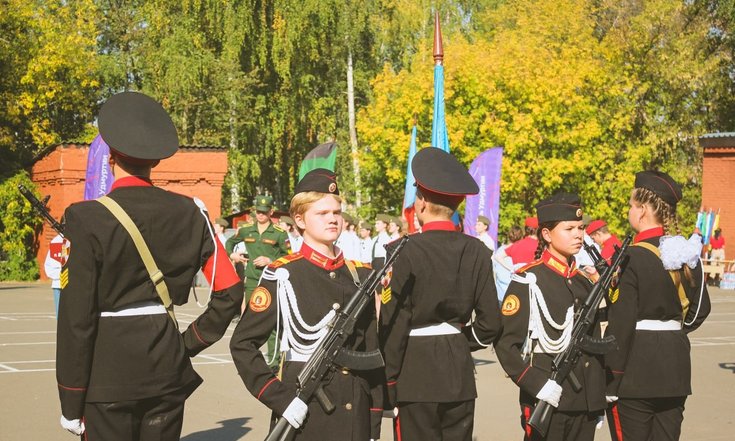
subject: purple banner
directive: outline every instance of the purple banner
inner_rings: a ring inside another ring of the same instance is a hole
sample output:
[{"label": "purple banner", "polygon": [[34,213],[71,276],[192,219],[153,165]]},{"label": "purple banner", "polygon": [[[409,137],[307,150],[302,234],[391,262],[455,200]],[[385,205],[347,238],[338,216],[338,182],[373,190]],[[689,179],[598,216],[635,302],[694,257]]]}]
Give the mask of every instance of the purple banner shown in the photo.
[{"label": "purple banner", "polygon": [[85,183],[84,198],[86,200],[96,199],[108,193],[114,181],[114,177],[109,166],[109,162],[110,152],[109,147],[102,139],[100,135],[98,135],[91,144],[89,149],[87,166]]},{"label": "purple banner", "polygon": [[479,186],[479,194],[467,197],[464,221],[464,232],[469,235],[476,236],[475,226],[478,216],[482,215],[488,218],[491,223],[488,229],[488,233],[495,242],[497,250],[497,232],[499,209],[501,171],[503,147],[496,147],[487,150],[478,156],[471,165],[469,171]]}]

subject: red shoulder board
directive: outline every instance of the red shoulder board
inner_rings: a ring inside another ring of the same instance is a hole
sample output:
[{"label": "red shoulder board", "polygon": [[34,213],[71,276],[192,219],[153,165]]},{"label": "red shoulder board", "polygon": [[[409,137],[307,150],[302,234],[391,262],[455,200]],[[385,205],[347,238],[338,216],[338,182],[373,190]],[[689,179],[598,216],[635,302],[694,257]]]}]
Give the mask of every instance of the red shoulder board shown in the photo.
[{"label": "red shoulder board", "polygon": [[303,258],[302,253],[294,253],[281,257],[269,265],[270,268],[277,268],[289,263]]},{"label": "red shoulder board", "polygon": [[355,260],[351,260],[351,261],[357,269],[358,268],[363,268],[372,269],[371,265],[369,264],[364,263],[360,261]]},{"label": "red shoulder board", "polygon": [[526,271],[531,268],[543,263],[543,259],[538,259],[520,268],[515,272],[517,273],[521,273]]}]

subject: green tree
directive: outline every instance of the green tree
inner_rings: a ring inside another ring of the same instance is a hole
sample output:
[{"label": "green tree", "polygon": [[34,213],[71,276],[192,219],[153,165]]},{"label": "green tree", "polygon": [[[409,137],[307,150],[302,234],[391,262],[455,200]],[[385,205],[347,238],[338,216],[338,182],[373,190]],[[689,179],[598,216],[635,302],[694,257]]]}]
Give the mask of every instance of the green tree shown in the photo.
[{"label": "green tree", "polygon": [[17,189],[19,183],[35,192],[35,185],[31,182],[27,173],[23,171],[0,183],[0,206],[4,207],[0,215],[0,280],[36,280],[39,275],[39,269],[35,258],[38,247],[37,239],[42,227],[42,221],[33,210],[32,206],[23,197]]}]

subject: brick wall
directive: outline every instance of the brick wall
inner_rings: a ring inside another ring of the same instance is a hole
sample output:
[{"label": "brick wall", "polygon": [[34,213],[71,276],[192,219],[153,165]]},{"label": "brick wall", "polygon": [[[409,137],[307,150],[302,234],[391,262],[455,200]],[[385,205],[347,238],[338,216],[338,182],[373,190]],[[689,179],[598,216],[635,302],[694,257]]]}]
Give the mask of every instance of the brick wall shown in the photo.
[{"label": "brick wall", "polygon": [[[153,169],[151,178],[155,185],[180,194],[201,199],[205,204],[212,219],[220,216],[221,202],[221,190],[227,168],[227,153],[225,149],[215,148],[188,148],[184,147],[172,157],[161,161],[159,165]],[[42,195],[50,195],[49,208],[55,219],[60,220],[66,207],[75,202],[83,200],[87,158],[89,144],[65,144],[57,146],[48,152],[33,165],[31,173],[32,180],[37,184]],[[39,240],[40,244],[37,256],[38,263],[42,270],[49,242],[57,234],[45,223]],[[42,278],[46,278],[41,270]]]},{"label": "brick wall", "polygon": [[724,146],[720,147],[704,147],[702,193],[702,204],[705,209],[720,209],[720,227],[726,242],[726,258],[731,260],[735,258],[735,146]]}]

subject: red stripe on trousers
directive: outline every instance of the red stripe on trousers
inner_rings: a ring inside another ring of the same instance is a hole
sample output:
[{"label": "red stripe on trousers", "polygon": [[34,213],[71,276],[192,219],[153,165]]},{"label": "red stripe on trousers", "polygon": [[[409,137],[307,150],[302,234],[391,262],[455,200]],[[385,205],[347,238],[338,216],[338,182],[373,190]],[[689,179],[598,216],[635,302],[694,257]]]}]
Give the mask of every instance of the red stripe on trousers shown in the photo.
[{"label": "red stripe on trousers", "polygon": [[395,424],[395,441],[402,441],[401,431],[400,426],[400,421],[399,416],[396,416],[394,424]]},{"label": "red stripe on trousers", "polygon": [[623,441],[623,435],[622,430],[621,423],[618,411],[618,404],[614,403],[612,407],[612,411],[613,419],[615,430],[617,437],[617,441]]},{"label": "red stripe on trousers", "polygon": [[531,440],[532,428],[528,423],[528,422],[530,418],[531,410],[529,406],[523,406],[523,413],[525,421],[525,425],[526,439]]}]

